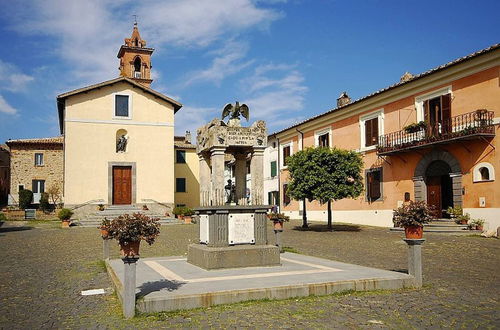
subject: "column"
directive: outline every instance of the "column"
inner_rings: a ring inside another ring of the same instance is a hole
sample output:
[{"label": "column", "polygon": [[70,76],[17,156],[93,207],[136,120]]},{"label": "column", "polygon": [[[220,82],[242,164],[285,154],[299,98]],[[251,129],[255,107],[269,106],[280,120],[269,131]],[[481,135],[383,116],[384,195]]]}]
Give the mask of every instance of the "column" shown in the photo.
[{"label": "column", "polygon": [[247,172],[246,165],[246,153],[238,153],[234,155],[236,160],[235,163],[235,179],[236,197],[236,201],[238,205],[247,205],[246,192],[246,176]]},{"label": "column", "polygon": [[200,200],[200,206],[210,206],[210,192],[211,184],[210,179],[211,181],[210,167],[207,160],[203,154],[198,154],[199,160],[199,168]]},{"label": "column", "polygon": [[427,190],[424,178],[423,176],[415,176],[414,178],[413,176],[414,188],[414,201],[426,201],[427,199]]},{"label": "column", "polygon": [[264,205],[264,199],[263,192],[264,194],[263,183],[263,166],[264,154],[265,146],[260,146],[256,148],[255,146],[252,154],[250,170],[251,178],[251,195],[252,205]]},{"label": "column", "polygon": [[451,173],[449,174],[450,176],[452,181],[452,185],[453,203],[455,207],[458,206],[462,207],[462,173]]},{"label": "column", "polygon": [[212,168],[211,179],[212,183],[211,196],[212,206],[225,205],[224,176],[224,164],[225,148],[218,147],[214,147],[211,151],[211,170]]},{"label": "column", "polygon": [[422,287],[422,271],[421,250],[421,246],[425,241],[425,239],[403,239],[408,245],[408,269],[409,275],[415,276],[415,286],[418,288]]},{"label": "column", "polygon": [[121,258],[124,263],[124,277],[123,300],[123,313],[125,318],[131,318],[135,316],[135,305],[136,295],[135,291],[136,287],[136,264],[139,259],[139,256],[128,256]]}]

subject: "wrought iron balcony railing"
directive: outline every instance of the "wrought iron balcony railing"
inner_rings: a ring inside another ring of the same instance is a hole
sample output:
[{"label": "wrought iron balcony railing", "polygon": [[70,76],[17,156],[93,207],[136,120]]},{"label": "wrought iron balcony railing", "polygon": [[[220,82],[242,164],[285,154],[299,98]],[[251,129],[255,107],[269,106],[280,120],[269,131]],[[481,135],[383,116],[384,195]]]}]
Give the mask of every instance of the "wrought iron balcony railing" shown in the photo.
[{"label": "wrought iron balcony railing", "polygon": [[388,155],[428,146],[427,145],[449,143],[456,140],[470,139],[481,136],[486,137],[495,136],[495,129],[493,121],[494,116],[494,112],[482,109],[454,117],[432,125],[414,125],[413,130],[407,129],[390,133],[380,136],[377,151],[379,155]]}]

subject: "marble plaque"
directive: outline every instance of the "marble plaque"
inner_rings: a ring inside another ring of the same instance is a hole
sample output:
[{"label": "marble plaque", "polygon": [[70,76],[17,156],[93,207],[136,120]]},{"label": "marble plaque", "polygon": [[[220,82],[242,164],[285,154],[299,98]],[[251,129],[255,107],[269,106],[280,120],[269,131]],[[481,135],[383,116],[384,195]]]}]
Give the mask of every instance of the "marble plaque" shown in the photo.
[{"label": "marble plaque", "polygon": [[207,244],[209,243],[209,216],[207,215],[199,215],[200,233],[200,243]]},{"label": "marble plaque", "polygon": [[239,244],[250,244],[255,243],[254,226],[254,213],[239,213],[237,214],[230,214],[228,220],[228,242],[230,245]]}]

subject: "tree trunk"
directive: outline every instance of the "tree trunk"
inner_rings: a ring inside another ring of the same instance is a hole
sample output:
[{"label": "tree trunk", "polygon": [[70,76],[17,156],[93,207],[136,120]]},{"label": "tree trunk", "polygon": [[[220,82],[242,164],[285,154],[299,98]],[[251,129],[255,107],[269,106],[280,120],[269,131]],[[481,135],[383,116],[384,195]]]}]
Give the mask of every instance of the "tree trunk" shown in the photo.
[{"label": "tree trunk", "polygon": [[328,229],[332,231],[333,231],[332,222],[332,216],[331,201],[328,201],[327,205],[328,207],[327,206],[328,214]]},{"label": "tree trunk", "polygon": [[303,202],[303,212],[302,219],[303,221],[302,228],[308,228],[307,218],[306,203],[306,199],[304,199]]}]

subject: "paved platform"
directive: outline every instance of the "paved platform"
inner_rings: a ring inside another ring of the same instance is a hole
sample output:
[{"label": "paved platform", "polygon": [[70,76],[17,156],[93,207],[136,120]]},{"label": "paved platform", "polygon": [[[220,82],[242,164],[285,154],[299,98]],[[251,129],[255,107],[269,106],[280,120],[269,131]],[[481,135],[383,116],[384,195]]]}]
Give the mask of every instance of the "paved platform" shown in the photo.
[{"label": "paved platform", "polygon": [[[154,312],[187,309],[259,299],[284,299],[301,296],[322,295],[349,290],[361,291],[383,289],[394,289],[414,287],[414,278],[408,274],[366,267],[287,252],[281,255],[281,266],[240,268],[208,271],[187,263],[185,257],[146,258],[138,260],[136,277],[137,289],[137,309],[142,312]],[[108,271],[121,298],[123,288],[123,263],[121,258],[107,261]]]}]

